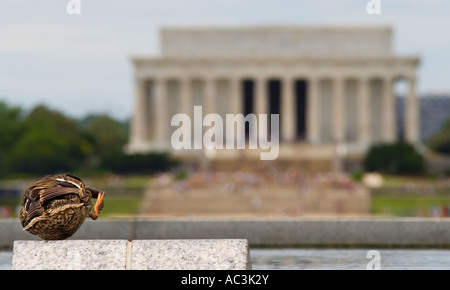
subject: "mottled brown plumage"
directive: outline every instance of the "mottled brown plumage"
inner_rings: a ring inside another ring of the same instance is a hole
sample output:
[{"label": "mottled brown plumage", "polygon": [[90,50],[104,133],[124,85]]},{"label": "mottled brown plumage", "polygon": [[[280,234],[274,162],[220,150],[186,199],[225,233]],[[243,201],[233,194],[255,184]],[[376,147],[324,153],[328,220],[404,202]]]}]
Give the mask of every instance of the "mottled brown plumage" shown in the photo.
[{"label": "mottled brown plumage", "polygon": [[[80,178],[70,174],[58,174],[45,176],[33,182],[30,186],[24,193],[19,217],[23,227],[25,230],[46,240],[63,240],[73,235],[83,223],[85,218],[89,217],[95,220],[98,216],[99,212],[103,207],[103,198],[105,193],[100,193],[100,191],[86,186]],[[96,198],[97,200],[92,214],[92,198]]]}]

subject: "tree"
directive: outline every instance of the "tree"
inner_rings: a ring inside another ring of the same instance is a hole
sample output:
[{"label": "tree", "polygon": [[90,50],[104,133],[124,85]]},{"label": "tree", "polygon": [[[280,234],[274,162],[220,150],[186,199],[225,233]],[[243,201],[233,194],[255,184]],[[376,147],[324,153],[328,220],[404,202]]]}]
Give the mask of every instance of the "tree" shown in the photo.
[{"label": "tree", "polygon": [[165,153],[158,153],[136,154],[127,155],[123,153],[111,155],[103,160],[103,166],[114,172],[119,173],[126,174],[147,173],[145,174],[151,173],[167,171],[172,167],[177,165],[179,163],[177,161],[172,159],[169,154]]},{"label": "tree", "polygon": [[92,115],[87,117],[81,122],[81,126],[84,131],[89,134],[95,146],[94,151],[101,158],[105,158],[114,154],[122,153],[128,138],[124,124],[106,115]]},{"label": "tree", "polygon": [[23,131],[14,147],[11,151],[11,155],[14,160],[13,169],[20,172],[31,173],[46,174],[59,171],[69,171],[84,165],[85,159],[92,151],[92,146],[89,141],[79,128],[74,120],[67,117],[61,113],[50,109],[43,105],[34,108],[26,117],[23,123]]},{"label": "tree", "polygon": [[448,120],[444,122],[439,132],[431,136],[428,142],[428,147],[434,151],[444,154],[450,155],[450,119],[448,119]]},{"label": "tree", "polygon": [[0,177],[8,174],[11,170],[11,159],[8,153],[10,152],[15,145],[23,129],[22,122],[22,110],[18,107],[12,107],[4,102],[0,102]]},{"label": "tree", "polygon": [[6,150],[10,150],[14,145],[17,138],[20,133],[22,128],[21,124],[22,118],[22,110],[18,107],[12,107],[8,105],[4,102],[0,102],[0,148]]},{"label": "tree", "polygon": [[58,172],[84,171],[106,170],[121,173],[148,173],[167,170],[176,163],[166,154],[158,154],[128,155],[124,154],[123,149],[127,141],[127,123],[116,120],[106,115],[92,115],[81,120],[71,118],[58,111],[51,109],[44,105],[38,105],[26,114],[19,107],[12,107],[0,101],[0,178],[12,174],[49,174]]},{"label": "tree", "polygon": [[402,142],[396,142],[398,143],[373,145],[367,153],[363,161],[363,164],[366,171],[378,171],[391,174],[422,174],[425,170],[425,160],[423,156],[417,152],[412,145]]},{"label": "tree", "polygon": [[160,153],[137,154],[129,155],[125,154],[123,150],[128,140],[128,135],[125,122],[121,122],[106,115],[91,115],[81,121],[81,126],[86,133],[90,135],[93,141],[95,154],[100,161],[99,166],[103,169],[109,170],[118,173],[123,173],[127,174],[134,173],[150,173],[167,170],[176,163],[168,154]]}]

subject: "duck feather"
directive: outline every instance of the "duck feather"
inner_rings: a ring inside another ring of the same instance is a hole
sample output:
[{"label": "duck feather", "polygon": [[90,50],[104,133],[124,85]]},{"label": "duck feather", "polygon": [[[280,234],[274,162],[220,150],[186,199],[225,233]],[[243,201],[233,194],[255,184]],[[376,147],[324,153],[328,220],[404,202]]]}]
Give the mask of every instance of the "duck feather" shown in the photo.
[{"label": "duck feather", "polygon": [[[20,220],[24,229],[44,239],[64,239],[72,235],[81,225],[86,217],[90,217],[92,208],[92,198],[98,198],[100,190],[88,188],[79,177],[69,174],[59,174],[57,175],[48,175],[41,178],[32,183],[24,193],[20,214]],[[103,207],[103,194],[96,205],[96,213],[98,217],[98,210]]]}]

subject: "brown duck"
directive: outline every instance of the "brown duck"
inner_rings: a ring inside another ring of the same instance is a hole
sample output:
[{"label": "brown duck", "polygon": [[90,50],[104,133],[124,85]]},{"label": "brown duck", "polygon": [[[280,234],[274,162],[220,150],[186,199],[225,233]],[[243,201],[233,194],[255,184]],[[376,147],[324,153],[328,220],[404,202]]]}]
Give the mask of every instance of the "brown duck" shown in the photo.
[{"label": "brown duck", "polygon": [[[81,179],[71,174],[58,174],[45,176],[33,182],[30,186],[24,193],[20,213],[20,220],[23,228],[32,234],[36,235],[45,240],[63,240],[73,235],[83,223],[85,218],[89,217],[96,221],[100,211],[103,207],[103,200],[105,193],[91,187],[87,187]],[[97,199],[94,208],[94,212],[92,212],[92,197]]]}]

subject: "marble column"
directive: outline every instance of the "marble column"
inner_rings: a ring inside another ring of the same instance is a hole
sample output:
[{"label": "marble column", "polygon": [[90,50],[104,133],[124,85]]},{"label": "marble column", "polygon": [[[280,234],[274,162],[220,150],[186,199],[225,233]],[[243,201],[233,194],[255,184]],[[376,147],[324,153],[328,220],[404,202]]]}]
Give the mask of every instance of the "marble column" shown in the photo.
[{"label": "marble column", "polygon": [[314,144],[318,144],[320,141],[320,118],[319,113],[320,101],[318,92],[318,88],[319,82],[317,78],[309,78],[307,88],[308,88],[307,97],[307,113],[306,111],[307,118],[307,139],[309,143]]},{"label": "marble column", "polygon": [[[203,118],[209,114],[215,114],[211,116],[217,117],[216,102],[217,95],[216,88],[216,80],[211,77],[206,77],[204,80],[204,98],[205,102],[203,112]],[[204,166],[209,166],[206,159],[211,158],[215,155],[214,151],[207,150],[213,148],[213,144],[208,139],[203,141],[203,146],[205,157],[205,162]],[[216,141],[223,142],[223,130],[222,132],[222,136],[215,135]],[[203,129],[203,135],[211,127],[206,125]],[[215,117],[213,123],[217,124],[218,120]]]},{"label": "marble column", "polygon": [[188,78],[186,77],[182,77],[179,79],[180,89],[180,100],[181,104],[180,105],[181,113],[182,113],[189,115],[192,119],[192,115],[193,109],[190,91],[190,82]]},{"label": "marble column", "polygon": [[147,141],[148,135],[148,127],[147,116],[149,115],[148,108],[147,83],[144,79],[137,79],[135,86],[135,106],[131,129],[131,144],[141,144]]},{"label": "marble column", "polygon": [[393,92],[393,80],[389,77],[385,77],[383,85],[383,89],[382,104],[383,108],[382,119],[383,129],[382,133],[384,142],[394,142],[396,138],[395,109],[396,111],[395,104],[395,100]]},{"label": "marble column", "polygon": [[370,79],[360,79],[358,83],[358,140],[361,146],[366,147],[369,145],[370,139],[370,110],[369,106],[370,88]]},{"label": "marble column", "polygon": [[405,138],[407,142],[412,143],[417,143],[419,140],[419,113],[418,100],[416,94],[416,81],[414,77],[409,80],[409,91],[408,95],[405,100],[405,109],[404,122]]},{"label": "marble column", "polygon": [[[244,114],[243,109],[243,99],[240,88],[241,82],[239,78],[234,77],[229,79],[230,93],[229,97],[230,99],[230,104],[231,114]],[[233,142],[233,145],[230,144],[226,147],[231,148],[237,148],[238,141],[245,145],[245,127],[241,126],[237,126],[234,121],[233,126],[227,124],[226,129],[226,134],[225,138],[230,137]],[[243,138],[238,140],[238,136],[244,136]]]},{"label": "marble column", "polygon": [[296,117],[295,110],[294,90],[294,86],[293,79],[289,77],[285,77],[282,81],[282,96],[281,105],[282,103],[281,113],[282,131],[281,129],[282,136],[282,140],[286,142],[291,142],[295,140],[296,125],[295,118]]},{"label": "marble column", "polygon": [[165,79],[158,79],[154,81],[155,103],[155,126],[154,147],[157,150],[168,150],[167,146],[168,144],[167,136],[169,123],[165,121],[168,120],[167,113],[167,83]]},{"label": "marble column", "polygon": [[243,102],[240,89],[240,80],[237,78],[232,78],[230,79],[229,80],[230,92],[231,112],[229,113],[236,114],[243,113]]},{"label": "marble column", "polygon": [[333,115],[334,119],[333,128],[333,137],[335,142],[340,143],[344,141],[344,136],[345,132],[344,128],[345,124],[344,113],[344,80],[340,78],[335,78],[333,82],[333,96],[334,94],[333,103]]},{"label": "marble column", "polygon": [[215,79],[211,78],[205,78],[204,81],[204,93],[205,107],[203,111],[204,115],[213,113],[217,113],[216,108],[216,86]]},{"label": "marble column", "polygon": [[[187,114],[190,118],[191,122],[193,121],[193,109],[190,86],[191,82],[190,81],[187,77],[183,76],[179,78],[180,98],[180,112],[184,114]],[[185,126],[183,126],[184,130],[183,131],[183,135],[186,136],[191,136],[191,142],[192,140],[192,123],[191,123],[191,127]]]}]

